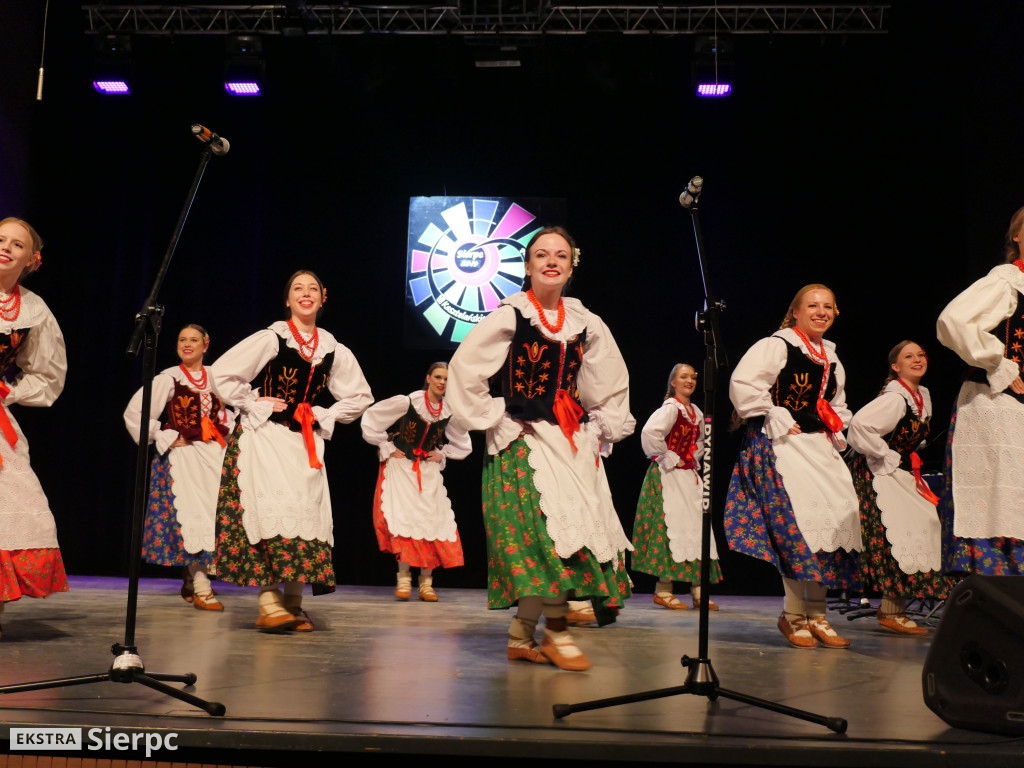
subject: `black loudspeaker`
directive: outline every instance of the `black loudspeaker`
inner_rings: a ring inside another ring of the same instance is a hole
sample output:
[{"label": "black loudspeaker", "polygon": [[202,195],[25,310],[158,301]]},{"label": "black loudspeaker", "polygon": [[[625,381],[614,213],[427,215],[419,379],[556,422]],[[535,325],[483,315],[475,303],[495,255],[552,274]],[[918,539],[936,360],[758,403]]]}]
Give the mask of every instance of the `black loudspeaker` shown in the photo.
[{"label": "black loudspeaker", "polygon": [[960,582],[950,595],[924,665],[922,677],[925,704],[947,723],[955,727],[1016,736],[1024,736],[1024,576],[984,576],[972,575]]}]

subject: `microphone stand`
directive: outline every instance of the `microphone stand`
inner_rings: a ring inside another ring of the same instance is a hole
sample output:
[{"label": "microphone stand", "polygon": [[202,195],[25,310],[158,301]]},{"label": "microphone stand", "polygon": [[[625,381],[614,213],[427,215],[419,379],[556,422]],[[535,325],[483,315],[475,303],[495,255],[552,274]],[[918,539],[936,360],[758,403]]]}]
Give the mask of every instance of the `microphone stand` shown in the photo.
[{"label": "microphone stand", "polygon": [[696,328],[703,333],[705,346],[704,385],[705,399],[703,476],[700,582],[701,598],[699,612],[698,657],[681,656],[681,664],[688,671],[683,685],[574,704],[554,704],[553,711],[555,718],[560,719],[572,713],[685,694],[703,696],[714,702],[719,696],[822,725],[836,733],[845,734],[848,725],[846,719],[824,716],[772,702],[721,687],[708,653],[711,516],[713,449],[713,431],[715,404],[715,386],[718,373],[728,367],[721,339],[719,316],[725,308],[725,303],[712,295],[705,266],[703,239],[700,224],[698,202],[702,181],[697,178],[690,184],[680,201],[692,216],[699,265],[705,293],[704,309],[696,315]]},{"label": "microphone stand", "polygon": [[135,642],[138,589],[141,566],[143,529],[149,486],[149,419],[152,397],[152,385],[155,373],[156,349],[164,311],[157,299],[186,220],[211,155],[211,148],[207,145],[202,151],[198,168],[150,293],[135,318],[135,327],[126,351],[128,358],[136,358],[140,344],[144,341],[142,364],[143,394],[136,465],[127,603],[124,642],[115,644],[110,648],[115,658],[109,670],[103,673],[10,685],[0,687],[0,694],[6,694],[108,681],[119,683],[138,683],[195,706],[214,716],[223,716],[227,710],[223,704],[204,700],[186,691],[167,685],[161,681],[180,682],[192,687],[197,680],[195,673],[171,674],[147,672]]}]

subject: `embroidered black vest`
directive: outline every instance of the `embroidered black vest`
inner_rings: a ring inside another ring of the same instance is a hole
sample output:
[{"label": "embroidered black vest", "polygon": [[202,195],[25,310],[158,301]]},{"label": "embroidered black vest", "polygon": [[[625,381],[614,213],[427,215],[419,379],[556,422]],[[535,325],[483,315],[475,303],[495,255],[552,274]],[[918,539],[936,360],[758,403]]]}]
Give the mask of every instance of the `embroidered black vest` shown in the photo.
[{"label": "embroidered black vest", "polygon": [[[573,340],[563,343],[547,338],[516,309],[516,328],[507,359],[502,371],[501,386],[507,413],[514,419],[525,421],[543,420],[553,424],[558,424],[553,412],[555,396],[558,389],[565,389],[569,395],[581,408],[577,379],[581,367],[586,333],[586,328]],[[588,416],[584,414],[579,421],[588,422]]]},{"label": "embroidered black vest", "polygon": [[1013,313],[1005,322],[993,329],[992,333],[1002,341],[1004,346],[1004,357],[1020,364],[1024,361],[1024,294],[1018,292],[1017,305]]},{"label": "embroidered black vest", "polygon": [[0,379],[9,384],[13,384],[21,371],[16,364],[16,357],[26,342],[31,328],[25,329],[14,329],[7,334],[0,334]]},{"label": "embroidered black vest", "polygon": [[[176,430],[180,436],[190,441],[202,441],[202,395],[175,380],[174,390],[166,408],[164,428]],[[221,402],[213,392],[206,394],[211,400],[210,417],[221,436],[227,435],[227,427],[216,420],[222,408]]]},{"label": "embroidered black vest", "polygon": [[447,443],[445,431],[450,417],[433,422],[426,422],[418,413],[410,400],[409,408],[402,418],[391,427],[388,432],[388,439],[409,458],[413,458],[413,451],[418,448],[426,453],[440,448]]},{"label": "embroidered black vest", "polygon": [[[784,407],[790,412],[803,433],[810,433],[826,429],[817,413],[817,402],[821,388],[824,367],[810,358],[800,348],[786,341],[787,349],[787,361],[770,391],[771,400],[774,405]],[[829,379],[823,398],[830,402],[837,392],[837,383],[835,375],[835,362],[829,361]]]},{"label": "embroidered black vest", "polygon": [[250,384],[254,388],[259,386],[261,395],[279,397],[287,402],[286,410],[272,413],[270,420],[287,426],[293,431],[301,431],[301,424],[293,418],[298,403],[304,402],[323,407],[330,407],[334,401],[327,386],[335,352],[329,352],[317,366],[302,358],[298,351],[287,346],[285,339],[278,336],[279,347],[277,357],[271,360]]},{"label": "embroidered black vest", "polygon": [[891,449],[900,453],[900,466],[906,469],[910,468],[910,455],[928,436],[930,428],[929,419],[920,419],[914,414],[910,404],[906,402],[905,412],[891,432],[884,439],[886,443]]},{"label": "embroidered black vest", "polygon": [[696,442],[699,426],[692,423],[683,412],[679,410],[675,423],[666,438],[667,449],[677,454],[684,462],[683,468],[690,469],[695,468],[695,463],[692,459],[688,462],[685,461],[687,454]]}]

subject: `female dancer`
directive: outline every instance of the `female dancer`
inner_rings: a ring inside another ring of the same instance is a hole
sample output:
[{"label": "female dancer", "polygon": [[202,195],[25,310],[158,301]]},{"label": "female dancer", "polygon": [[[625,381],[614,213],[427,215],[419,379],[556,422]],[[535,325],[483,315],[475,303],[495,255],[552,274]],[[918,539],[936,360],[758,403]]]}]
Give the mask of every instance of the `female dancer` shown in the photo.
[{"label": "female dancer", "polygon": [[315,322],[327,295],[321,280],[311,271],[299,270],[285,284],[284,302],[289,320],[274,322],[268,329],[257,332],[226,352],[211,369],[215,388],[226,404],[240,409],[240,421],[228,443],[218,505],[217,536],[218,576],[238,584],[261,587],[256,627],[266,632],[313,631],[313,624],[301,607],[303,583],[311,583],[314,595],[333,591],[335,580],[332,561],[333,527],[330,496],[323,462],[324,440],[331,438],[336,423],[354,422],[372,401],[372,394],[352,353]]},{"label": "female dancer", "polygon": [[856,413],[849,428],[849,444],[856,452],[849,464],[859,498],[863,544],[861,575],[865,586],[881,593],[883,597],[877,616],[881,627],[898,634],[920,635],[928,632],[907,617],[904,612],[906,597],[945,599],[954,582],[941,574],[941,527],[935,506],[938,500],[920,475],[920,460],[914,450],[927,438],[932,411],[929,393],[920,383],[927,369],[927,355],[918,344],[906,339],[889,352],[889,376],[880,395]]},{"label": "female dancer", "polygon": [[[631,593],[623,553],[631,547],[615,512],[600,456],[610,444],[630,434],[636,424],[628,410],[628,372],[607,326],[577,300],[561,296],[580,254],[568,233],[559,226],[539,230],[526,248],[526,290],[507,297],[467,335],[452,359],[447,399],[456,419],[469,429],[487,429],[487,454],[484,464],[483,506],[488,543],[489,609],[507,608],[518,600],[518,612],[509,631],[507,658],[554,664],[564,669],[583,670],[592,666],[566,630],[567,594],[572,589],[580,599],[595,597],[620,602]],[[542,611],[547,621],[541,646],[534,643],[534,631]],[[490,377],[500,378],[501,396],[491,396]]]},{"label": "female dancer", "polygon": [[[690,402],[698,381],[696,369],[686,364],[676,364],[671,372],[663,405],[648,420],[641,433],[642,448],[652,462],[646,474],[638,503],[633,535],[632,568],[659,578],[653,598],[655,604],[670,609],[687,609],[686,605],[673,595],[672,581],[690,582],[692,605],[698,609],[702,598],[700,590],[701,524],[703,486],[699,462],[704,449],[702,412]],[[714,584],[722,579],[715,542],[712,536],[711,547],[710,578]],[[709,600],[708,610],[718,610],[718,606]]]},{"label": "female dancer", "polygon": [[5,218],[0,223],[0,392],[0,544],[0,615],[6,604],[22,597],[44,597],[55,592],[67,591],[67,581],[57,539],[55,522],[44,493],[30,465],[28,444],[20,427],[9,409],[11,405],[50,406],[63,390],[66,372],[65,344],[57,322],[41,298],[20,286],[22,280],[41,266],[42,239],[28,223],[16,218]]},{"label": "female dancer", "polygon": [[730,396],[739,417],[749,420],[727,496],[725,526],[730,548],[776,565],[784,580],[785,604],[777,626],[793,647],[847,648],[850,641],[837,635],[825,617],[827,588],[857,588],[861,539],[858,503],[849,470],[838,452],[846,447],[842,432],[851,415],[845,401],[845,371],[836,356],[834,343],[822,339],[838,313],[833,292],[821,283],[804,286],[794,297],[779,331],[755,344],[742,358],[731,376]]},{"label": "female dancer", "polygon": [[448,363],[438,362],[429,366],[423,390],[377,402],[363,413],[361,424],[364,440],[378,447],[381,462],[374,500],[373,519],[380,550],[394,554],[398,561],[396,598],[407,601],[411,596],[411,566],[419,567],[418,596],[421,601],[434,602],[439,599],[432,585],[432,570],[438,567],[463,566],[463,553],[454,515],[441,474],[447,459],[462,459],[470,454],[472,447],[467,430],[451,422],[451,412],[444,399],[448,375]]},{"label": "female dancer", "polygon": [[[201,326],[189,323],[178,334],[177,351],[181,363],[160,373],[153,380],[149,436],[156,449],[151,468],[149,501],[143,536],[143,557],[148,562],[164,565],[183,565],[187,570],[182,597],[198,610],[223,611],[223,606],[213,593],[209,578],[213,571],[216,507],[227,436],[233,421],[214,392],[202,360],[209,347],[209,336]],[[143,394],[141,389],[131,400],[123,415],[128,432],[138,442]]]},{"label": "female dancer", "polygon": [[1024,334],[1024,262],[1021,241],[1024,232],[1024,206],[1014,213],[1005,240],[1005,264],[999,265],[956,297],[941,313],[937,326],[938,339],[974,368],[961,388],[950,425],[947,446],[947,490],[942,506],[944,517],[952,519],[953,544],[946,551],[944,565],[946,571],[1006,575],[1024,575],[1024,509],[1019,494],[1024,482],[1024,430],[1013,428],[1024,416],[1024,386],[1020,367]]}]

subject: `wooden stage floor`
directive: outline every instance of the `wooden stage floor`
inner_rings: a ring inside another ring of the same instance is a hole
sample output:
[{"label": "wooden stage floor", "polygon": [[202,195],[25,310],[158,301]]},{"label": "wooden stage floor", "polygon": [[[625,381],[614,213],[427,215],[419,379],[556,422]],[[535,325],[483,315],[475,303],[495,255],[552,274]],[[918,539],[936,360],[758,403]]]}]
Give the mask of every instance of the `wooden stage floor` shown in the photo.
[{"label": "wooden stage floor", "polygon": [[[451,763],[523,764],[522,758],[566,758],[606,764],[678,762],[694,765],[921,766],[1024,765],[1023,741],[949,727],[922,703],[921,670],[930,640],[885,634],[873,619],[834,622],[853,643],[849,651],[791,649],[775,627],[782,598],[720,596],[721,612],[710,614],[710,659],[723,688],[849,721],[846,735],[744,703],[686,695],[573,714],[560,721],[552,716],[552,706],[680,685],[686,680],[680,656],[697,654],[697,611],[671,612],[654,606],[649,595],[635,595],[615,625],[575,630],[577,640],[595,664],[587,673],[572,673],[504,658],[509,611],[486,611],[484,591],[439,588],[440,603],[397,602],[386,587],[341,587],[334,594],[304,600],[319,630],[309,634],[269,635],[253,630],[257,591],[216,583],[227,611],[215,614],[194,610],[179,598],[177,581],[148,579],[141,583],[135,640],[148,671],[198,674],[194,694],[226,705],[225,717],[214,717],[145,686],[108,682],[0,695],[0,740],[8,739],[11,727],[43,726],[111,729],[111,733],[176,732],[179,750],[152,758],[180,763],[186,755],[210,764],[315,765],[355,760],[372,763],[398,755],[440,757]],[[112,644],[124,641],[125,579],[75,577],[69,593],[9,604],[3,615],[3,638],[0,642],[0,686],[107,672]]]}]

